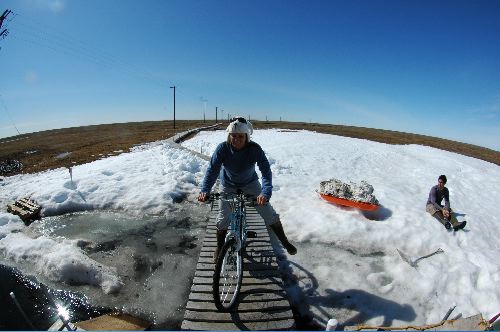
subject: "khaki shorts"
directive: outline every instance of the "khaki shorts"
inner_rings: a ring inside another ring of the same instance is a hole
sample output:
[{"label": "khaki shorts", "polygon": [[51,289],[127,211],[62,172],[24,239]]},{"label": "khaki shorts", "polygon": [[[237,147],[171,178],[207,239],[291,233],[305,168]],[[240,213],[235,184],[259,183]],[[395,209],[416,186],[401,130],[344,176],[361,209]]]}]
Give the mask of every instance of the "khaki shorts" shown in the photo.
[{"label": "khaki shorts", "polygon": [[[256,197],[261,194],[261,185],[257,179],[249,184],[238,188],[233,188],[225,187],[221,184],[219,189],[222,196],[230,194],[236,194],[237,189],[241,189],[243,193],[251,195]],[[220,209],[217,218],[217,229],[222,230],[227,230],[229,226],[230,222],[231,207],[229,202],[222,200],[220,202]],[[279,221],[279,216],[274,209],[270,203],[264,205],[256,205],[255,208],[260,215],[264,219],[265,224],[269,226]]]},{"label": "khaki shorts", "polygon": [[432,215],[433,215],[437,212],[439,212],[442,210],[437,208],[434,205],[429,203],[429,204],[426,205],[426,211]]},{"label": "khaki shorts", "polygon": [[[426,205],[426,211],[432,215],[433,215],[437,212],[441,212],[443,210],[441,209],[436,208],[433,204],[430,203]],[[451,213],[453,212],[451,208],[449,210],[450,214]]]}]

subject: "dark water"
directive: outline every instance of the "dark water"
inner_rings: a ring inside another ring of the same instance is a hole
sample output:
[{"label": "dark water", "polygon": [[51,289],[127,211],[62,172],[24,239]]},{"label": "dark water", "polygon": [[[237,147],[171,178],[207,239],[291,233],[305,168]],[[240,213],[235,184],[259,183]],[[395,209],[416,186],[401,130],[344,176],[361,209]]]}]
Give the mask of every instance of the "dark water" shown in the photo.
[{"label": "dark water", "polygon": [[[67,308],[71,315],[71,321],[78,321],[90,319],[112,311],[110,308],[98,307],[90,305],[85,295],[68,291],[50,289],[45,285],[37,281],[35,277],[24,276],[19,270],[0,264],[0,330],[32,330],[32,326],[38,330],[46,330],[57,320],[57,311],[55,308],[56,304]],[[22,309],[30,320],[29,324],[24,318],[22,314],[9,294],[13,292]]]}]

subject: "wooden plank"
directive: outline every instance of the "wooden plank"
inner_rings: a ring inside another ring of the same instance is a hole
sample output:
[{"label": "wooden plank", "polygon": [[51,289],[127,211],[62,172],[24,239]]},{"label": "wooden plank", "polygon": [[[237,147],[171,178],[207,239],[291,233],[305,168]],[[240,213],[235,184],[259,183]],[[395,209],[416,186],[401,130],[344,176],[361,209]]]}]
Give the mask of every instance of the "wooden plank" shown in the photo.
[{"label": "wooden plank", "polygon": [[[269,263],[260,263],[256,262],[254,263],[250,263],[244,264],[244,265],[243,269],[246,270],[250,271],[255,270],[262,270],[277,269],[278,267],[277,263],[273,262]],[[215,264],[213,263],[207,263],[199,262],[196,267],[196,270],[209,270],[213,271],[215,268]]]},{"label": "wooden plank", "polygon": [[36,210],[40,208],[40,206],[33,201],[25,197],[26,198],[22,198],[19,200],[17,201],[29,207],[34,210]]},{"label": "wooden plank", "polygon": [[[289,309],[289,304],[288,300],[278,299],[273,301],[269,300],[264,302],[240,302],[237,308],[238,312],[254,311],[259,310],[263,311],[268,310],[282,310]],[[186,310],[197,311],[213,311],[217,310],[213,302],[203,301],[188,301],[186,305]]]},{"label": "wooden plank", "polygon": [[[272,244],[270,241],[264,242],[266,241],[260,241],[260,242],[248,240],[245,247],[247,249],[256,249],[261,250],[274,251]],[[211,247],[216,247],[216,240],[214,239],[215,240],[204,241],[202,245],[204,246]],[[258,249],[258,248],[262,248],[263,249]]]},{"label": "wooden plank", "polygon": [[290,310],[262,310],[248,311],[240,312],[236,307],[234,312],[222,312],[216,311],[212,312],[202,311],[196,311],[186,310],[184,317],[184,319],[191,321],[205,322],[209,323],[216,322],[232,322],[236,320],[241,323],[256,322],[264,322],[272,320],[276,320],[293,319],[293,315]]},{"label": "wooden plank", "polygon": [[[272,277],[277,278],[281,278],[281,275],[279,271],[280,270],[274,269],[270,270],[266,270],[250,271],[243,271],[243,278],[249,277],[253,277],[257,278],[261,277],[264,278],[268,278]],[[195,276],[204,277],[213,277],[213,270],[196,270],[195,272]]]},{"label": "wooden plank", "polygon": [[[278,262],[276,261],[278,260],[274,257],[269,257],[247,256],[243,256],[243,262],[247,264],[266,264],[270,263],[270,264]],[[204,263],[209,264],[214,263],[213,259],[213,255],[209,254],[210,255],[202,256],[200,255],[198,262],[199,263]]]},{"label": "wooden plank", "polygon": [[[258,222],[260,223],[255,224],[255,226],[248,227],[247,231],[248,230],[252,230],[258,233],[259,234],[267,235],[268,233],[267,227],[263,225],[262,224],[261,226],[262,222]],[[206,234],[216,234],[217,230],[217,229],[215,226],[210,228],[207,227]]]},{"label": "wooden plank", "polygon": [[[245,244],[247,248],[250,247],[261,246],[265,245],[270,246],[272,246],[269,235],[268,237],[264,237],[248,239],[247,240]],[[203,245],[209,245],[207,246],[216,245],[217,241],[215,237],[213,238],[209,237],[211,238],[205,238],[203,242]]]},{"label": "wooden plank", "polygon": [[[261,285],[270,284],[272,283],[282,285],[281,279],[277,278],[269,278],[267,277],[265,278],[245,277],[243,278],[242,279],[242,284],[245,285]],[[204,285],[212,285],[213,279],[212,277],[194,277],[193,282],[193,284]]]},{"label": "wooden plank", "polygon": [[[247,302],[251,303],[252,302],[261,302],[270,301],[285,300],[287,299],[286,294],[283,290],[282,292],[269,292],[247,293],[241,293],[238,299],[240,303]],[[194,301],[200,301],[213,302],[213,297],[212,293],[198,292],[191,292],[189,296],[189,300]]]},{"label": "wooden plank", "polygon": [[18,207],[24,210],[30,212],[28,213],[33,214],[39,211],[40,208],[38,207],[34,207],[30,205],[17,201],[14,204]]},{"label": "wooden plank", "polygon": [[270,238],[271,237],[266,237],[268,238],[259,238],[247,239],[246,243],[246,247],[258,246],[265,245],[271,245]]},{"label": "wooden plank", "polygon": [[[268,283],[264,284],[257,285],[253,284],[242,284],[240,292],[243,294],[250,293],[276,292],[283,291],[283,287],[281,285],[274,283]],[[191,287],[191,292],[199,292],[212,293],[212,284],[193,284]]]},{"label": "wooden plank", "polygon": [[[274,249],[271,243],[266,244],[264,243],[250,243],[252,244],[246,246],[245,249],[246,252],[257,251],[266,251],[264,252],[274,251]],[[217,244],[214,240],[214,242],[209,242],[203,243],[203,247],[200,250],[205,252],[208,251],[213,252],[217,246]]]},{"label": "wooden plank", "polygon": [[[277,259],[275,256],[271,256],[265,255],[266,256],[261,256],[259,251],[251,251],[246,254],[242,257],[244,263],[261,264],[270,264],[277,263]],[[213,251],[208,252],[201,252],[199,258],[198,263],[213,263]]]},{"label": "wooden plank", "polygon": [[[247,240],[256,240],[254,241],[260,240],[264,238],[264,239],[268,240],[270,236],[269,237],[269,232],[265,229],[251,229],[251,228],[247,230],[250,231],[252,231],[256,233],[257,237],[253,238],[247,238]],[[204,238],[205,240],[208,239],[216,239],[216,235],[217,231],[215,230],[211,232],[207,232]]]},{"label": "wooden plank", "polygon": [[17,206],[12,204],[11,204],[7,206],[7,211],[16,215],[24,216],[28,216],[29,214],[29,212],[24,210]]},{"label": "wooden plank", "polygon": [[[246,248],[243,253],[243,257],[246,258],[245,257],[249,259],[255,259],[265,257],[271,257],[276,258],[272,247],[270,246],[266,246],[262,247],[256,247]],[[203,247],[200,251],[200,258],[203,257],[212,257],[214,252],[215,246],[211,247]]]},{"label": "wooden plank", "polygon": [[292,330],[294,326],[294,319],[287,319],[283,320],[277,320],[262,322],[249,322],[245,323],[235,322],[216,322],[209,324],[202,322],[195,322],[187,320],[184,320],[182,324],[181,329],[186,330],[217,330],[221,331],[242,330],[255,330],[259,331],[282,330]]}]

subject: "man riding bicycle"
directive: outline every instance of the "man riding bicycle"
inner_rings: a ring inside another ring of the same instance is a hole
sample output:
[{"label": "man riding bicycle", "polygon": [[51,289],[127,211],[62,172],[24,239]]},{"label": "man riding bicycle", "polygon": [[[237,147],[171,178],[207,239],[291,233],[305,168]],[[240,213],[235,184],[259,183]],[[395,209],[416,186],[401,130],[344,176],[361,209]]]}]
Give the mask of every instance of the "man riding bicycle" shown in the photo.
[{"label": "man riding bicycle", "polygon": [[[266,223],[274,232],[284,247],[290,255],[296,255],[297,249],[289,241],[284,232],[279,216],[269,202],[272,192],[272,174],[268,160],[263,150],[257,143],[250,141],[250,135],[254,132],[251,123],[241,116],[232,119],[226,130],[228,134],[226,142],[220,143],[213,154],[202,184],[202,188],[197,200],[204,202],[209,199],[211,189],[219,176],[220,180],[222,197],[229,194],[235,194],[239,188],[243,193],[257,197],[257,204],[256,209]],[[224,242],[229,224],[231,211],[229,203],[222,199],[217,220],[217,247],[214,253],[214,262]],[[262,187],[259,182],[255,167],[256,163],[262,174]]]}]

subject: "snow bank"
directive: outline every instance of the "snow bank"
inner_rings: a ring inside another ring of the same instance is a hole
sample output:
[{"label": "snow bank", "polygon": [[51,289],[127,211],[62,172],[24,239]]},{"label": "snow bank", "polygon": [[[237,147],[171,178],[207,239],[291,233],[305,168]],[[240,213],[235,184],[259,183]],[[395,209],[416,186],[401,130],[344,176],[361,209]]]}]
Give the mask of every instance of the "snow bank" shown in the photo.
[{"label": "snow bank", "polygon": [[[73,167],[72,171],[73,182],[67,169],[63,168],[37,174],[18,175],[4,179],[0,194],[0,204],[6,205],[22,197],[30,195],[42,208],[42,216],[48,216],[59,215],[64,213],[100,209],[113,209],[126,211],[133,214],[158,213],[166,209],[176,201],[180,200],[189,195],[196,189],[206,167],[206,162],[185,150],[174,148],[167,143],[160,142],[135,148],[132,152]],[[7,223],[11,218],[0,214],[0,225]]]},{"label": "snow bank", "polygon": [[114,269],[101,265],[84,254],[77,246],[77,241],[62,240],[61,242],[47,238],[43,236],[33,239],[19,232],[0,235],[0,255],[5,258],[20,264],[28,264],[42,275],[53,281],[62,282],[72,285],[86,284],[98,286],[107,294],[118,292],[123,285],[116,273]]}]

